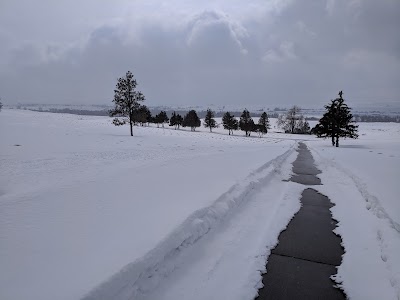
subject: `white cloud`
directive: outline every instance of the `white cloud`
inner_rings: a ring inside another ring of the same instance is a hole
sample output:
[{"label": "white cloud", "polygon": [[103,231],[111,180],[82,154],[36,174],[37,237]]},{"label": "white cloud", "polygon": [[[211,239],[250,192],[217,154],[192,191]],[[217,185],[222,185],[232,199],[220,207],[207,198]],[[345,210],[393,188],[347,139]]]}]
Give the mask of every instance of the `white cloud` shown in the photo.
[{"label": "white cloud", "polygon": [[272,49],[268,50],[262,58],[263,61],[267,63],[280,63],[295,59],[297,58],[297,57],[294,50],[294,42],[285,41],[281,43],[277,49]]},{"label": "white cloud", "polygon": [[[243,54],[247,54],[247,50],[243,45],[241,39],[248,37],[248,33],[246,29],[240,24],[229,18],[229,16],[225,14],[219,12],[211,11],[206,11],[193,17],[193,19],[189,22],[188,26],[190,31],[187,38],[187,45],[191,46],[195,45],[198,40],[206,38],[212,36],[217,32],[221,34],[227,33],[232,40],[237,46]],[[217,43],[224,39],[220,35],[214,40],[208,40],[213,43]],[[208,45],[210,46],[219,47],[215,45]]]},{"label": "white cloud", "polygon": [[332,16],[334,14],[335,8],[335,0],[326,0],[326,4],[325,8],[329,16]]},{"label": "white cloud", "polygon": [[298,21],[296,24],[296,28],[302,33],[307,35],[313,38],[317,37],[316,36],[316,33],[312,30],[302,21]]},{"label": "white cloud", "polygon": [[[247,101],[264,103],[266,94],[279,103],[300,100],[326,99],[328,87],[347,85],[346,90],[354,87],[352,94],[373,94],[372,85],[378,83],[385,87],[387,95],[400,95],[400,89],[395,81],[400,73],[390,66],[397,66],[400,59],[400,37],[397,32],[400,25],[398,14],[400,4],[398,0],[365,0],[305,1],[251,0],[244,2],[239,0],[197,1],[174,0],[161,3],[155,0],[141,1],[120,0],[111,2],[104,0],[87,0],[78,8],[63,0],[55,1],[3,0],[0,6],[0,95],[9,102],[23,101],[66,102],[107,103],[111,99],[116,78],[132,69],[150,104],[200,102],[226,103]],[[373,71],[364,72],[370,60],[374,60]],[[289,83],[296,90],[297,96],[285,88]],[[15,18],[22,6],[26,8],[19,18]],[[20,91],[21,80],[27,86]],[[356,78],[364,78],[362,86]],[[378,64],[377,57],[386,64]],[[249,90],[253,98],[248,100]]]}]

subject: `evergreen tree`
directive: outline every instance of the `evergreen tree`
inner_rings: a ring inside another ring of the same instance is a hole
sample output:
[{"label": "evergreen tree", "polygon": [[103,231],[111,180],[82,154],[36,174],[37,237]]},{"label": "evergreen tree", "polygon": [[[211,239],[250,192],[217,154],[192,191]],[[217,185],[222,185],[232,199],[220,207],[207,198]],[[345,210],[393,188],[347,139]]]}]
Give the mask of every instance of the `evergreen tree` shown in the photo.
[{"label": "evergreen tree", "polygon": [[1,97],[0,99],[0,112],[2,109],[3,105],[1,101]]},{"label": "evergreen tree", "polygon": [[139,123],[143,126],[151,120],[151,113],[147,106],[145,105],[140,105],[140,106],[134,114],[134,119],[133,117],[134,123],[134,124]]},{"label": "evergreen tree", "polygon": [[179,129],[180,127],[181,125],[182,127],[183,121],[183,117],[179,114],[177,114],[176,117],[175,125],[175,129]]},{"label": "evergreen tree", "polygon": [[206,115],[204,121],[204,127],[209,128],[210,130],[210,132],[212,132],[212,128],[216,128],[217,126],[216,122],[214,118],[215,114],[211,109],[207,109]]},{"label": "evergreen tree", "polygon": [[171,116],[170,121],[169,127],[170,126],[176,126],[176,112],[174,111]]},{"label": "evergreen tree", "polygon": [[260,117],[258,123],[256,127],[257,131],[258,132],[260,137],[268,132],[268,129],[270,129],[269,119],[267,113],[265,112],[263,112]]},{"label": "evergreen tree", "polygon": [[109,111],[109,116],[114,117],[113,124],[116,126],[125,125],[123,124],[129,123],[130,127],[130,133],[133,137],[133,127],[135,116],[140,106],[140,102],[144,101],[145,99],[144,95],[140,92],[135,90],[137,85],[137,83],[132,73],[129,70],[124,77],[119,78],[116,87],[114,91],[114,97],[113,101],[115,106],[112,110]]},{"label": "evergreen tree", "polygon": [[233,134],[233,130],[237,130],[238,128],[238,122],[236,118],[228,112],[226,112],[223,116],[222,120],[224,129],[227,129],[230,136],[232,132],[232,136]]},{"label": "evergreen tree", "polygon": [[149,126],[149,123],[151,123],[153,119],[152,115],[150,110],[146,107],[147,110],[145,112],[147,125]]},{"label": "evergreen tree", "polygon": [[195,131],[195,130],[196,127],[200,127],[201,123],[201,122],[195,110],[190,110],[185,116],[183,120],[182,125],[184,127],[191,127],[191,131]]},{"label": "evergreen tree", "polygon": [[160,113],[156,115],[155,119],[156,119],[157,126],[159,127],[159,124],[162,124],[163,129],[164,127],[164,123],[168,122],[169,120],[169,119],[165,111],[161,111]]},{"label": "evergreen tree", "polygon": [[339,147],[339,137],[358,139],[358,125],[356,125],[353,119],[353,115],[351,113],[351,109],[344,103],[344,99],[342,97],[343,93],[341,90],[339,93],[339,98],[332,100],[330,104],[325,106],[326,111],[321,119],[320,119],[318,124],[313,128],[312,132],[319,137],[325,138],[330,137],[332,142],[332,146]]},{"label": "evergreen tree", "polygon": [[239,124],[239,128],[243,131],[245,131],[246,136],[250,136],[251,132],[254,131],[255,127],[254,121],[252,119],[248,110],[246,109],[245,109],[242,114],[240,118]]},{"label": "evergreen tree", "polygon": [[170,122],[169,126],[175,126],[175,129],[179,129],[179,128],[182,124],[183,120],[182,116],[180,114],[176,114],[175,110],[171,116],[170,121]]}]

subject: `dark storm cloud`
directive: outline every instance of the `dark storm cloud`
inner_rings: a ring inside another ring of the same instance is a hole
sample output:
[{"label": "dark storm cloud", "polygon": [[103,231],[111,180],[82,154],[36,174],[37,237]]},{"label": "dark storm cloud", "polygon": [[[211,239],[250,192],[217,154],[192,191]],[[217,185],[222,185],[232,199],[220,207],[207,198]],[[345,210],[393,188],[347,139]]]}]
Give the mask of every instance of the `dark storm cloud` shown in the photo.
[{"label": "dark storm cloud", "polygon": [[[128,70],[132,70],[139,84],[138,88],[144,92],[150,104],[293,104],[318,105],[335,96],[338,89],[345,90],[347,97],[357,103],[369,102],[378,100],[397,101],[400,89],[397,83],[400,73],[400,42],[398,33],[400,2],[395,0],[329,1],[253,1],[247,5],[233,1],[231,7],[222,1],[219,6],[182,4],[178,1],[172,2],[171,7],[155,9],[157,2],[148,2],[142,7],[136,3],[132,13],[125,14],[116,9],[110,17],[104,11],[99,19],[89,17],[87,22],[96,26],[83,25],[75,26],[69,31],[62,26],[66,21],[53,21],[60,35],[45,26],[52,26],[36,20],[37,35],[28,28],[29,36],[25,37],[20,26],[13,32],[13,22],[5,20],[0,33],[0,43],[6,46],[0,48],[0,95],[8,102],[78,103],[107,103],[111,101],[116,79]],[[104,3],[100,0],[97,9]],[[68,17],[75,15],[70,11]],[[78,24],[84,24],[80,18]]]}]

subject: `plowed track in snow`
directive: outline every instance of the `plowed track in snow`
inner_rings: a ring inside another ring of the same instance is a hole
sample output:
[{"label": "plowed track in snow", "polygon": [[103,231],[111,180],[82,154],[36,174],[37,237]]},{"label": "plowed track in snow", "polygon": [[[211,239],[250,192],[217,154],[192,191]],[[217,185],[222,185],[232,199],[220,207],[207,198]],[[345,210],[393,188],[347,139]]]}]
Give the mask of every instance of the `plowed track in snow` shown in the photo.
[{"label": "plowed track in snow", "polygon": [[277,237],[300,207],[299,199],[302,187],[297,184],[281,180],[290,178],[291,163],[297,157],[293,147],[288,151],[267,163],[251,174],[242,182],[233,186],[210,206],[195,212],[188,218],[170,235],[155,248],[142,258],[128,265],[122,270],[90,293],[83,299],[199,299],[216,298],[241,299],[254,297],[261,283],[261,273],[265,268],[265,259],[269,249],[273,248],[277,242]]}]

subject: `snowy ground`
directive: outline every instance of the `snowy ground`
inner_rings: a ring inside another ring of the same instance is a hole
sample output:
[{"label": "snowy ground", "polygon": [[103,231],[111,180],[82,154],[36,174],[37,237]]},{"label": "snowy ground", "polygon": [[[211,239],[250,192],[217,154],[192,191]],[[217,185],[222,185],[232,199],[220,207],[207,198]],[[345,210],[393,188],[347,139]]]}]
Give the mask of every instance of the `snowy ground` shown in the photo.
[{"label": "snowy ground", "polygon": [[359,140],[344,141],[339,149],[329,146],[329,141],[321,141],[309,143],[317,163],[322,172],[320,176],[324,185],[317,189],[329,197],[336,205],[332,210],[333,217],[339,221],[337,232],[342,236],[345,252],[342,264],[339,268],[337,279],[342,285],[350,299],[400,299],[400,187],[399,183],[400,173],[400,128],[399,124],[383,123],[360,123],[360,136]]},{"label": "snowy ground", "polygon": [[0,299],[9,299],[108,299],[200,299],[209,298],[252,299],[256,294],[270,249],[275,246],[278,236],[298,209],[302,186],[281,180],[290,177],[291,162],[295,159],[296,140],[306,139],[321,170],[324,185],[318,188],[337,204],[332,213],[339,222],[338,232],[342,235],[346,252],[337,279],[353,299],[376,299],[370,295],[387,295],[387,299],[400,298],[399,229],[400,213],[398,180],[400,167],[400,126],[396,124],[360,124],[360,139],[343,141],[341,149],[332,148],[327,140],[318,140],[310,136],[288,135],[272,132],[263,138],[244,138],[240,132],[230,137],[221,127],[211,134],[203,127],[199,133],[182,130],[134,127],[134,137],[130,137],[128,127],[112,127],[110,118],[43,113],[4,109],[0,114]]}]

